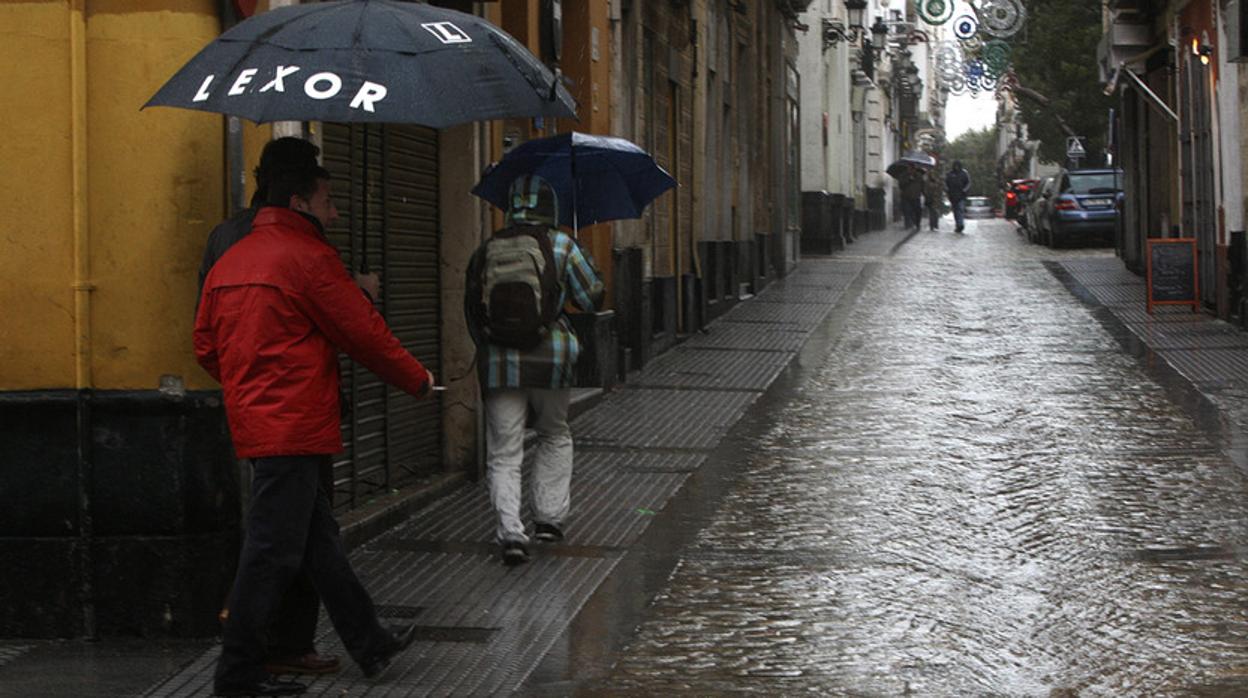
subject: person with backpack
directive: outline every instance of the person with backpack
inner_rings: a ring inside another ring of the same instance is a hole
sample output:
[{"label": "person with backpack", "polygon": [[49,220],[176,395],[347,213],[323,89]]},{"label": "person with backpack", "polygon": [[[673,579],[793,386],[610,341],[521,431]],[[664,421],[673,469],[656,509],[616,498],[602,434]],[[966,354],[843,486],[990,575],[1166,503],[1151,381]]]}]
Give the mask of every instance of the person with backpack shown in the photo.
[{"label": "person with backpack", "polygon": [[963,167],[961,161],[955,160],[950,171],[946,174],[945,181],[947,193],[955,219],[955,231],[959,233],[963,232],[965,224],[964,218],[965,202],[970,190],[971,180],[969,173]]},{"label": "person with backpack", "polygon": [[567,302],[588,313],[600,305],[605,290],[597,270],[572,237],[558,229],[558,199],[549,183],[537,175],[518,177],[510,186],[506,228],[494,232],[473,254],[466,273],[465,314],[469,331],[477,347],[477,370],[485,408],[487,467],[490,495],[497,516],[496,537],[504,564],[511,566],[527,563],[529,538],[521,517],[521,475],[526,420],[531,407],[538,438],[530,488],[534,518],[534,538],[545,543],[562,541],[570,504],[570,487],[573,464],[573,444],[567,418],[574,367],[581,347],[563,310]]}]

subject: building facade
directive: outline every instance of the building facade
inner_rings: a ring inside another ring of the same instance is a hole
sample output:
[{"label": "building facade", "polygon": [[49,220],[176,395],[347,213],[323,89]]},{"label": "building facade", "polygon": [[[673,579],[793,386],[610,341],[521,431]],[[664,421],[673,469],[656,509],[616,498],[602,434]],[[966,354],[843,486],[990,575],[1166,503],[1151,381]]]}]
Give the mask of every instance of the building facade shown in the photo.
[{"label": "building facade", "polygon": [[1114,127],[1117,161],[1124,171],[1125,210],[1117,249],[1128,269],[1144,273],[1148,238],[1192,237],[1197,240],[1199,298],[1202,306],[1220,317],[1243,321],[1245,252],[1244,247],[1244,170],[1241,93],[1244,87],[1244,4],[1239,0],[1111,0],[1104,5],[1104,33],[1098,57],[1107,94],[1117,93],[1119,101]]},{"label": "building facade", "polygon": [[215,0],[56,1],[0,4],[0,24],[16,28],[1,50],[0,73],[13,89],[0,114],[11,135],[0,147],[8,206],[0,301],[7,310],[0,325],[0,553],[15,566],[0,584],[0,594],[31,599],[0,610],[0,635],[33,637],[132,634],[211,635],[236,560],[248,470],[234,462],[217,385],[196,365],[190,342],[198,267],[209,230],[251,196],[250,173],[267,139],[299,134],[320,144],[342,218],[328,234],[351,269],[366,265],[384,279],[379,308],[405,345],[449,387],[437,400],[415,401],[343,357],[340,368],[352,414],[343,423],[344,452],[335,458],[334,508],[348,520],[384,521],[481,472],[480,413],[471,345],[462,316],[463,274],[472,251],[502,221],[501,214],[469,193],[483,169],[521,141],[570,130],[625,136],[646,148],[680,182],[637,219],[586,227],[577,234],[608,280],[608,309],[573,319],[586,346],[578,373],[584,385],[609,386],[797,264],[800,87],[795,19],[802,3],[705,0],[445,1],[434,3],[485,17],[507,30],[560,75],[578,103],[578,120],[508,119],[435,130],[407,124],[284,123],[258,126],[213,114],[140,106],[190,57],[244,15],[294,1],[226,2]]}]

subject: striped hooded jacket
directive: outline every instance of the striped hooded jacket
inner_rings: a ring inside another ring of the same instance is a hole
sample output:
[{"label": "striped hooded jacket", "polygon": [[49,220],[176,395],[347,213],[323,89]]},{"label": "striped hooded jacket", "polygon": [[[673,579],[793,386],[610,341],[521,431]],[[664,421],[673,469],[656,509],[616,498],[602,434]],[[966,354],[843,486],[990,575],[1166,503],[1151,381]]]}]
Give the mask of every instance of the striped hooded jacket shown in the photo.
[{"label": "striped hooded jacket", "polygon": [[[474,310],[483,294],[481,275],[485,249],[484,244],[474,253],[467,270],[465,288],[465,313],[469,331],[477,345],[477,369],[481,387],[485,391],[514,388],[538,388],[559,389],[572,387],[573,370],[580,351],[580,344],[566,315],[561,313],[544,340],[535,348],[526,352],[493,344],[485,340],[482,322]],[[574,239],[557,228],[558,208],[556,194],[547,182],[539,176],[522,176],[511,185],[510,204],[506,217],[507,226],[526,224],[547,226],[552,245],[560,289],[560,308],[570,303],[581,311],[593,312],[601,302],[604,292],[602,281],[590,257],[584,253]]]}]

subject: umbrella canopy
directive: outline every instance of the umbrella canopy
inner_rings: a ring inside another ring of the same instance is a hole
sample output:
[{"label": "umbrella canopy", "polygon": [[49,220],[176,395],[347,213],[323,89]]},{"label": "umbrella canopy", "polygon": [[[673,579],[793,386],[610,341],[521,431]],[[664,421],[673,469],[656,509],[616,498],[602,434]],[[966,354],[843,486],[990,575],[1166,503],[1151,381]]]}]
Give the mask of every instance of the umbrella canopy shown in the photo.
[{"label": "umbrella canopy", "polygon": [[912,151],[904,155],[889,166],[886,170],[887,174],[896,178],[902,175],[907,167],[917,167],[918,169],[926,171],[935,168],[936,162],[934,158],[928,154],[916,151]]},{"label": "umbrella canopy", "polygon": [[483,18],[426,4],[391,0],[341,0],[281,7],[246,19],[220,36],[182,67],[145,105],[178,107],[235,115],[259,123],[283,120],[412,123],[438,128],[485,119],[545,116],[575,118],[575,101],[552,72],[516,40]]},{"label": "umbrella canopy", "polygon": [[519,175],[536,174],[547,180],[555,190],[559,201],[559,223],[576,227],[606,221],[640,217],[647,204],[678,183],[647,153],[631,141],[621,138],[571,132],[527,142],[517,147],[488,168],[471,192],[503,210],[507,210],[509,185]]}]

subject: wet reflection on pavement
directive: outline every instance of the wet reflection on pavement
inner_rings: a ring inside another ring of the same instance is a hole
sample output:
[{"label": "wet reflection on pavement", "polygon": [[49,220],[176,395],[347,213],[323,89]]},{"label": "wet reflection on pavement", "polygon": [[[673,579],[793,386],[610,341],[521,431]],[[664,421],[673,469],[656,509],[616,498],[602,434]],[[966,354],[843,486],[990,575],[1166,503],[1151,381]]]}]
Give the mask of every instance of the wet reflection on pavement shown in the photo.
[{"label": "wet reflection on pavement", "polygon": [[1240,695],[1248,693],[1248,569],[1241,554],[1248,539],[1248,484],[1219,448],[1217,438],[1198,426],[1043,265],[1045,259],[1109,254],[1094,250],[1052,251],[1028,245],[1003,221],[971,224],[966,235],[921,233],[875,267],[826,360],[772,418],[775,424],[740,462],[737,482],[692,547],[683,551],[672,576],[600,690],[607,692],[757,692],[871,695]]}]

